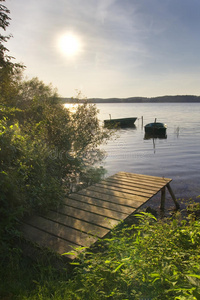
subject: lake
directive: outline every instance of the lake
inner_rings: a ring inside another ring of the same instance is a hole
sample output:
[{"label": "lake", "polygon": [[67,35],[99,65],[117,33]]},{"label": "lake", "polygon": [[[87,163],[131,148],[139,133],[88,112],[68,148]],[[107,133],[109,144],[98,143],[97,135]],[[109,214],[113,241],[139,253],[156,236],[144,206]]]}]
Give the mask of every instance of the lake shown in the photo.
[{"label": "lake", "polygon": [[[108,103],[106,104],[96,104],[99,111],[99,120],[109,119],[109,113],[113,118],[138,117],[135,123],[136,127],[131,129],[121,129],[117,130],[117,138],[108,142],[108,144],[101,147],[106,150],[107,155],[103,165],[107,170],[108,176],[120,171],[130,172],[156,176],[173,178],[171,185],[177,198],[196,198],[200,193],[200,104],[196,103],[164,103],[160,104],[154,103],[125,103],[115,104]],[[167,139],[144,139],[144,129],[142,125],[142,115],[145,124],[153,122],[157,117],[157,122],[162,122],[167,124]]]}]

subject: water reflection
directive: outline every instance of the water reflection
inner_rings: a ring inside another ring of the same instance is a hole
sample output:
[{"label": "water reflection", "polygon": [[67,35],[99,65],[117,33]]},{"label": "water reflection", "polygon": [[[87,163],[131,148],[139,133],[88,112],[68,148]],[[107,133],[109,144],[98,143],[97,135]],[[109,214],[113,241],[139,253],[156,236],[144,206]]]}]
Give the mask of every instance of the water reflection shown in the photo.
[{"label": "water reflection", "polygon": [[154,139],[152,140],[157,139],[167,139],[167,135],[165,134],[153,134],[145,133],[144,138],[145,140]]},{"label": "water reflection", "polygon": [[180,129],[180,127],[176,127],[174,130],[175,135],[176,133],[177,139],[179,137]]},{"label": "water reflection", "polygon": [[134,124],[131,126],[119,126],[115,127],[115,129],[123,131],[131,131],[137,129],[136,125]]},{"label": "water reflection", "polygon": [[145,133],[144,138],[144,140],[151,140],[151,138],[153,143],[154,155],[156,152],[156,140],[159,139],[167,139],[167,135],[165,134],[153,134]]}]

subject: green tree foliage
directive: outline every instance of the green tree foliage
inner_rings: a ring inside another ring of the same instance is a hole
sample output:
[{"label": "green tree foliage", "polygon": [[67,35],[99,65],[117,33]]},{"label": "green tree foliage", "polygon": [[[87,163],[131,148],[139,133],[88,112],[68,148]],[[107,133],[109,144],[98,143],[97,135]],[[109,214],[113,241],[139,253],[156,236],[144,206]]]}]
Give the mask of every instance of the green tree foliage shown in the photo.
[{"label": "green tree foliage", "polygon": [[[6,104],[14,105],[18,94],[18,90],[17,83],[20,77],[21,77],[22,71],[25,67],[21,64],[12,62],[13,57],[8,55],[9,50],[6,48],[4,44],[13,36],[9,35],[4,35],[0,33],[0,89],[0,100],[1,104],[8,105]],[[0,28],[1,30],[6,31],[6,30],[9,25],[10,18],[9,15],[10,12],[5,5],[4,6],[1,2],[5,2],[5,0],[0,0]]]},{"label": "green tree foliage", "polygon": [[[9,57],[6,57],[6,54],[5,54],[8,50],[2,43],[7,41],[11,36],[5,36],[1,34],[0,35],[0,65],[2,66],[7,64],[9,60]],[[5,31],[7,27],[9,24],[10,17],[7,15],[11,12],[7,9],[7,7],[0,3],[0,28],[1,28]],[[0,0],[0,2],[5,2],[5,0]]]},{"label": "green tree foliage", "polygon": [[[25,210],[32,208],[44,208],[53,203],[56,204],[61,200],[63,193],[69,192],[72,185],[81,182],[91,182],[91,173],[96,175],[100,174],[98,167],[96,174],[93,165],[101,160],[102,154],[98,147],[104,140],[108,138],[108,134],[102,129],[96,116],[97,111],[94,105],[85,104],[80,106],[73,112],[66,109],[60,104],[54,93],[54,89],[50,94],[50,87],[43,85],[44,91],[41,87],[42,83],[37,79],[33,79],[30,83],[37,82],[40,92],[32,95],[32,90],[28,102],[23,105],[23,100],[19,94],[20,104],[18,109],[16,102],[16,107],[1,107],[0,140],[1,153],[0,168],[2,178],[1,185],[1,200],[4,204],[9,203],[10,208],[14,207],[23,208]],[[20,92],[23,85],[28,86],[29,82],[23,82],[20,87]]]},{"label": "green tree foliage", "polygon": [[[31,213],[35,210],[46,209],[53,205],[58,205],[66,193],[79,184],[87,184],[99,179],[102,174],[102,168],[95,167],[95,163],[99,162],[102,158],[102,154],[97,147],[110,136],[101,126],[97,118],[97,110],[95,106],[85,103],[77,106],[75,110],[71,111],[63,106],[60,101],[56,90],[51,85],[47,85],[37,78],[23,80],[23,66],[13,63],[11,57],[6,55],[8,50],[2,45],[11,37],[1,35],[0,60],[0,187],[1,191],[0,196],[0,226],[3,233],[5,228],[12,227],[16,220],[26,213]],[[0,4],[0,26],[4,31],[9,24],[9,11],[4,5]]]}]

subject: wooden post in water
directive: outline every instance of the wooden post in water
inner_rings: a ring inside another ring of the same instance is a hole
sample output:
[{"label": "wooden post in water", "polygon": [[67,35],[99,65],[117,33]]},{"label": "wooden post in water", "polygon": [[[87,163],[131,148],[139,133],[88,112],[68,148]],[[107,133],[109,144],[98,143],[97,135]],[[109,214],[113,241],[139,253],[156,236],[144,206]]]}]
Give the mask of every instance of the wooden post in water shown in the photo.
[{"label": "wooden post in water", "polygon": [[142,120],[141,124],[142,129],[143,127],[143,116],[141,116],[141,122]]},{"label": "wooden post in water", "polygon": [[172,189],[171,188],[170,184],[169,183],[166,185],[171,196],[175,204],[177,210],[178,208],[179,210],[180,206],[179,203],[177,201]]},{"label": "wooden post in water", "polygon": [[166,190],[164,186],[161,190],[161,204],[160,209],[163,210],[164,210],[165,206],[165,202]]}]

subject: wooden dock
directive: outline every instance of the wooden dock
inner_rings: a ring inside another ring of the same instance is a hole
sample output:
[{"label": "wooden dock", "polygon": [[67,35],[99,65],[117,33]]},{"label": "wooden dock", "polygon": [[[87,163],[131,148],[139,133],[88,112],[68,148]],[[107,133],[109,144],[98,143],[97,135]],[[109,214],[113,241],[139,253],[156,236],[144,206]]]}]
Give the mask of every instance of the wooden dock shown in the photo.
[{"label": "wooden dock", "polygon": [[[22,232],[25,238],[41,246],[47,247],[60,254],[72,251],[72,247],[89,247],[99,239],[105,237],[110,231],[114,227],[134,213],[139,207],[150,199],[159,192],[161,192],[161,209],[164,209],[165,199],[165,191],[167,187],[177,208],[178,204],[172,191],[170,185],[171,179],[159,177],[136,174],[130,173],[120,172],[98,183],[76,193],[73,193],[66,197],[63,205],[56,210],[51,210],[45,215],[31,217],[24,222],[22,228]],[[69,258],[74,258],[74,255],[69,255]]]}]

